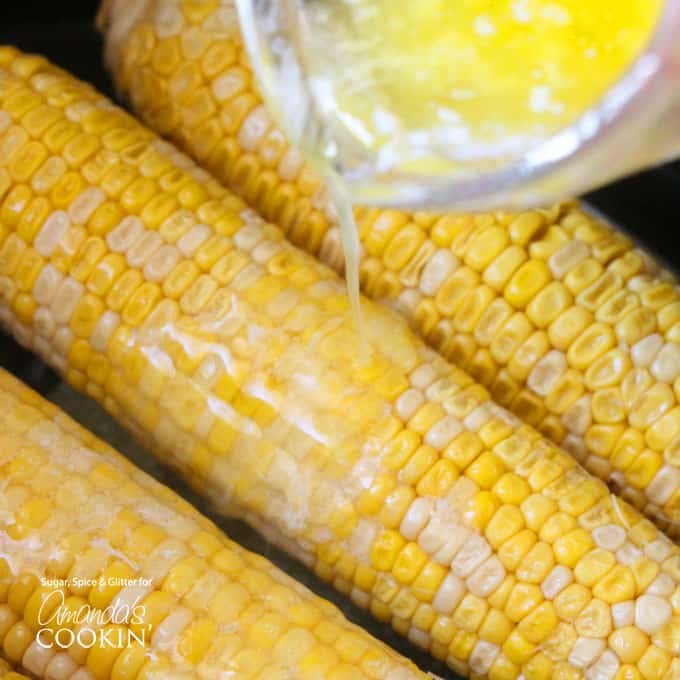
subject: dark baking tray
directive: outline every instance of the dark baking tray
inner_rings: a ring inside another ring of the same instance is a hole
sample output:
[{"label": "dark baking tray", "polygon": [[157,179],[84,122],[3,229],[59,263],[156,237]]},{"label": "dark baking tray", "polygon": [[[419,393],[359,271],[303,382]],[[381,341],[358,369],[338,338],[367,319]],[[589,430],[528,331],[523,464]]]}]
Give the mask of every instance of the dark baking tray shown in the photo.
[{"label": "dark baking tray", "polygon": [[[264,555],[317,593],[337,604],[349,618],[415,661],[420,667],[447,679],[457,678],[454,674],[394,633],[390,627],[376,622],[279,550],[267,543],[242,522],[215,516],[210,507],[173,474],[137,446],[131,437],[91,400],[76,393],[47,367],[0,332],[0,364],[57,404],[77,420],[159,480],[170,486],[209,516],[233,538],[250,549]],[[53,2],[34,0],[14,2],[0,0],[0,44],[13,44],[24,50],[40,53],[113,97],[113,91],[109,77],[101,65],[101,40],[94,27],[93,20],[98,4],[95,0]],[[605,187],[587,196],[587,200],[675,270],[680,269],[680,253],[676,248],[675,230],[680,226],[680,164],[672,164]]]}]

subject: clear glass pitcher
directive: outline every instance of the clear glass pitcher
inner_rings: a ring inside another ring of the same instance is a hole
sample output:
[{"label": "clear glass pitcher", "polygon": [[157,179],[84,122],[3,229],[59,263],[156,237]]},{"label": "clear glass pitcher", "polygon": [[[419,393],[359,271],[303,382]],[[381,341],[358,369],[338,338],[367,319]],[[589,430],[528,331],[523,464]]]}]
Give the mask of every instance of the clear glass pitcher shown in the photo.
[{"label": "clear glass pitcher", "polygon": [[[318,39],[318,16],[314,12],[319,0],[237,0],[243,32],[265,99],[292,141],[311,153],[332,145],[333,167],[349,185],[355,202],[415,209],[489,209],[499,207],[523,207],[574,196],[625,175],[680,156],[680,0],[667,0],[651,40],[617,82],[592,106],[573,121],[534,144],[514,149],[493,160],[456,157],[455,163],[427,164],[417,169],[386,163],[362,142],[361,136],[335,119],[336,113],[315,85],[312,71],[339,66],[329,62],[337,56]],[[322,35],[326,45],[332,47],[333,25],[324,25]],[[441,149],[432,151],[435,158]]]}]

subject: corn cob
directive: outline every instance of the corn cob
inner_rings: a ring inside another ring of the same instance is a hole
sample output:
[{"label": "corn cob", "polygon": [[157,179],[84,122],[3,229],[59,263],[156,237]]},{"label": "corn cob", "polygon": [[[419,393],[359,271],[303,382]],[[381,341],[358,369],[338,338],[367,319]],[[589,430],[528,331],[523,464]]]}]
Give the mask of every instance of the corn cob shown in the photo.
[{"label": "corn cob", "polygon": [[[50,680],[166,680],[194,678],[280,680],[358,679],[426,680],[414,666],[345,620],[334,606],[318,598],[264,559],[237,546],[181,498],[145,474],[0,368],[0,436],[3,470],[1,535],[0,654],[35,677]],[[55,621],[59,612],[84,609],[93,617],[76,623]],[[95,620],[112,606],[114,623]]]},{"label": "corn cob", "polygon": [[[576,202],[520,214],[432,215],[362,208],[355,211],[362,243],[361,282],[365,293],[398,309],[433,347],[489,388],[494,398],[575,456],[587,468],[676,537],[680,512],[680,297],[674,281],[623,236],[585,212]],[[231,0],[196,2],[188,0],[115,0],[111,3],[107,58],[120,90],[129,98],[135,110],[156,130],[172,139],[268,219],[280,226],[291,240],[342,273],[344,262],[339,235],[324,186],[274,125],[256,91]]]},{"label": "corn cob", "polygon": [[342,282],[332,272],[285,241],[281,231],[263,221],[182,155],[92,90],[41,60],[6,48],[0,54],[0,319],[16,336],[64,374],[73,386],[93,396],[225,513],[241,516],[356,602],[461,673],[491,680],[673,680],[680,677],[680,549],[555,445],[490,400],[487,391],[419,341],[392,312],[365,301],[363,343],[353,324]]}]

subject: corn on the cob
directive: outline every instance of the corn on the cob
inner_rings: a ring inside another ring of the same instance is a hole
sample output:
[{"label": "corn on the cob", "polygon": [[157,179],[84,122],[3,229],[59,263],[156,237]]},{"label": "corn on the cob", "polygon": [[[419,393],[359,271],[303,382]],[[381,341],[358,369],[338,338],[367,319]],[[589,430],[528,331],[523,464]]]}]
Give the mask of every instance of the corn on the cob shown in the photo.
[{"label": "corn on the cob", "polygon": [[[0,654],[35,678],[50,680],[189,680],[193,678],[247,680],[341,679],[426,680],[414,666],[344,619],[334,606],[318,598],[266,560],[237,546],[181,498],[146,475],[47,402],[0,368],[0,452],[2,459],[0,538]],[[67,611],[82,613],[77,621],[64,616]]]},{"label": "corn on the cob", "polygon": [[[486,386],[497,401],[539,429],[673,535],[678,535],[680,518],[680,297],[673,281],[625,238],[572,203],[520,214],[444,215],[408,214],[392,210],[355,209],[363,248],[361,276],[364,293],[398,308],[431,345]],[[189,0],[116,0],[112,1],[107,56],[120,89],[150,125],[179,144],[268,219],[279,225],[291,240],[342,272],[344,260],[326,190],[274,125],[256,90],[238,29],[232,0],[193,2]]]},{"label": "corn on the cob", "polygon": [[491,400],[486,390],[419,341],[395,314],[365,301],[363,344],[353,325],[342,282],[329,270],[285,241],[279,230],[267,224],[183,156],[94,92],[41,60],[6,49],[0,52],[0,320],[80,389],[92,395],[225,512],[241,516],[360,604],[458,671],[489,680],[674,680],[680,673],[680,549],[566,454]]}]

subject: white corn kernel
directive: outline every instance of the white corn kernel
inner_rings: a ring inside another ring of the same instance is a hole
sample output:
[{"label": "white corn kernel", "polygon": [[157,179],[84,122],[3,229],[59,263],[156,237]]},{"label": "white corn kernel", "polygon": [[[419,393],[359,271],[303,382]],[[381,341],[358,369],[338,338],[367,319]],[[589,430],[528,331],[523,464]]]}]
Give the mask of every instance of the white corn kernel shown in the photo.
[{"label": "white corn kernel", "polygon": [[251,111],[242,124],[237,137],[239,143],[244,150],[250,152],[256,151],[262,142],[264,137],[273,124],[272,118],[265,106],[261,105]]},{"label": "white corn kernel", "polygon": [[114,333],[120,325],[121,321],[120,316],[116,313],[106,309],[100,318],[90,339],[93,349],[101,353],[105,352],[109,342]]},{"label": "white corn kernel", "polygon": [[400,526],[400,531],[404,537],[411,541],[415,541],[421,532],[431,519],[433,508],[433,503],[431,499],[420,497],[414,500],[411,504]]},{"label": "white corn kernel", "polygon": [[668,601],[659,597],[652,595],[642,595],[636,600],[635,617],[635,625],[641,630],[650,635],[654,634],[658,630],[669,621],[672,615],[672,608]]},{"label": "white corn kernel", "polygon": [[432,641],[430,634],[413,626],[409,630],[407,637],[411,643],[415,645],[421,649],[428,650]]},{"label": "white corn kernel", "polygon": [[497,656],[500,652],[500,647],[484,640],[479,640],[472,651],[468,661],[471,670],[476,673],[483,675],[487,674]]},{"label": "white corn kernel", "polygon": [[106,200],[106,196],[102,190],[96,187],[89,187],[80,194],[71,204],[68,209],[68,216],[73,224],[80,225],[85,225],[92,215]]},{"label": "white corn kernel", "polygon": [[67,652],[62,652],[55,655],[51,660],[45,670],[45,677],[56,680],[70,680],[78,669],[79,665]]},{"label": "white corn kernel", "polygon": [[633,625],[635,617],[635,602],[631,600],[622,602],[612,605],[612,619],[616,628],[620,628]]},{"label": "white corn kernel", "polygon": [[585,668],[592,664],[604,651],[607,644],[605,640],[596,638],[579,637],[572,648],[568,658],[570,664],[578,668]]},{"label": "white corn kernel", "polygon": [[177,639],[186,628],[194,620],[194,613],[190,609],[180,606],[172,609],[170,614],[156,627],[153,633],[151,641],[153,647],[162,652],[168,652],[174,649]]},{"label": "white corn kernel", "polygon": [[604,651],[597,661],[587,669],[585,674],[586,680],[613,680],[615,677],[620,667],[620,662],[617,655],[610,649]]},{"label": "white corn kernel", "polygon": [[576,435],[583,436],[591,425],[592,421],[592,407],[591,409],[592,396],[587,394],[575,401],[562,416],[562,423],[568,431]]},{"label": "white corn kernel", "polygon": [[504,566],[496,556],[492,556],[479,566],[474,571],[467,579],[466,584],[471,593],[481,598],[485,598],[495,591],[505,577],[506,573]]},{"label": "white corn kernel", "polygon": [[180,261],[180,253],[176,247],[169,245],[163,245],[149,259],[144,268],[144,275],[147,280],[154,282],[162,282]]},{"label": "white corn kernel", "polygon": [[553,600],[557,595],[574,581],[574,576],[572,571],[568,567],[561,565],[556,565],[542,582],[541,587],[543,594],[547,600]]},{"label": "white corn kernel", "polygon": [[46,307],[50,305],[65,276],[51,264],[46,264],[42,269],[34,284],[33,293],[33,297],[38,304]]},{"label": "white corn kernel", "polygon": [[449,572],[440,585],[434,598],[432,603],[434,608],[443,615],[450,615],[456,608],[466,592],[466,588],[463,580]]},{"label": "white corn kernel", "polygon": [[557,251],[548,259],[548,264],[555,278],[560,279],[564,277],[568,272],[589,256],[590,252],[590,248],[583,242],[578,240],[573,240]]},{"label": "white corn kernel", "polygon": [[413,389],[408,389],[400,395],[395,404],[396,413],[402,420],[407,421],[412,417],[425,401],[424,395],[419,390]]},{"label": "white corn kernel", "polygon": [[40,644],[36,641],[32,641],[29,645],[24,654],[21,660],[21,664],[24,669],[32,674],[36,677],[44,677],[45,670],[55,654],[54,649]]},{"label": "white corn kernel", "polygon": [[461,578],[466,578],[484,561],[491,555],[492,551],[490,546],[484,537],[473,533],[461,547],[451,562],[451,566],[453,573]]},{"label": "white corn kernel", "polygon": [[447,415],[432,426],[425,436],[424,443],[439,451],[444,450],[453,439],[462,432],[463,426],[458,419],[451,415]]},{"label": "white corn kernel", "polygon": [[642,551],[632,543],[626,542],[616,553],[617,560],[624,566],[632,566],[642,555]]},{"label": "white corn kernel", "polygon": [[663,505],[667,503],[680,486],[680,469],[674,465],[666,463],[659,470],[647,487],[646,492],[647,497],[653,499],[659,505]]},{"label": "white corn kernel", "polygon": [[492,412],[489,407],[489,402],[485,402],[473,409],[464,419],[464,425],[467,430],[474,432],[478,431],[492,418]]},{"label": "white corn kernel", "polygon": [[34,248],[42,256],[47,258],[52,256],[60,241],[70,226],[70,221],[68,215],[63,211],[56,211],[49,216],[37,236],[34,242]]},{"label": "white corn kernel", "polygon": [[414,370],[410,375],[410,381],[413,387],[424,392],[434,381],[439,375],[439,373],[435,367],[430,363],[423,363]]},{"label": "white corn kernel", "polygon": [[83,284],[69,277],[61,283],[51,304],[50,308],[55,320],[59,324],[68,324],[77,305],[80,301],[85,291]]},{"label": "white corn kernel", "polygon": [[635,366],[643,368],[649,366],[654,360],[657,354],[661,349],[664,343],[663,338],[660,334],[652,334],[637,342],[631,349],[631,357]]},{"label": "white corn kernel", "polygon": [[656,356],[650,368],[650,372],[656,379],[667,383],[672,384],[680,374],[680,347],[674,343],[667,343],[661,349]]},{"label": "white corn kernel", "polygon": [[179,7],[171,5],[160,5],[157,9],[154,19],[154,23],[156,34],[160,40],[165,40],[181,34],[183,28],[185,24],[184,19],[184,15]]},{"label": "white corn kernel", "polygon": [[146,231],[126,253],[126,260],[131,267],[138,269],[143,269],[147,263],[160,248],[164,244],[161,236],[156,232],[150,231]]},{"label": "white corn kernel", "polygon": [[544,397],[548,395],[555,385],[563,373],[567,370],[568,366],[566,357],[564,353],[558,350],[551,350],[535,365],[531,372],[527,381],[528,387],[535,393]]},{"label": "white corn kernel", "polygon": [[436,251],[429,260],[423,269],[420,277],[419,288],[424,295],[430,296],[434,296],[442,285],[460,265],[458,258],[448,249],[441,249]]},{"label": "white corn kernel", "polygon": [[106,240],[109,247],[113,252],[120,253],[126,253],[144,234],[146,230],[143,223],[138,217],[132,216],[127,216],[108,234]]},{"label": "white corn kernel", "polygon": [[626,540],[626,533],[624,529],[618,525],[614,524],[609,524],[594,529],[592,533],[594,539],[598,547],[614,552],[623,546]]},{"label": "white corn kernel", "polygon": [[186,258],[190,258],[205,242],[212,234],[212,230],[207,225],[199,224],[190,229],[187,233],[182,236],[177,243],[177,246]]},{"label": "white corn kernel", "polygon": [[676,587],[676,583],[670,575],[665,573],[660,573],[652,582],[648,587],[645,594],[652,595],[664,598],[670,598]]}]

